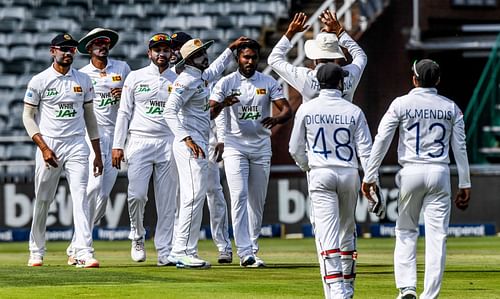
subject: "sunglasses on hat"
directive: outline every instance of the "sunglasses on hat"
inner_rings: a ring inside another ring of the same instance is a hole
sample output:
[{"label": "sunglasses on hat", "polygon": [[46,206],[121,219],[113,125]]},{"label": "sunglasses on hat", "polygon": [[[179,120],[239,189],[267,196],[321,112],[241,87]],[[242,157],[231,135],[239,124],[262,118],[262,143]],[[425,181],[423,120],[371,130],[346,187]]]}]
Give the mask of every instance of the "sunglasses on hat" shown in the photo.
[{"label": "sunglasses on hat", "polygon": [[56,49],[62,52],[68,52],[72,54],[75,54],[77,49],[76,47],[70,46],[53,46],[50,48]]},{"label": "sunglasses on hat", "polygon": [[152,42],[165,41],[169,41],[171,40],[170,36],[163,34],[158,34],[154,35],[149,41]]}]

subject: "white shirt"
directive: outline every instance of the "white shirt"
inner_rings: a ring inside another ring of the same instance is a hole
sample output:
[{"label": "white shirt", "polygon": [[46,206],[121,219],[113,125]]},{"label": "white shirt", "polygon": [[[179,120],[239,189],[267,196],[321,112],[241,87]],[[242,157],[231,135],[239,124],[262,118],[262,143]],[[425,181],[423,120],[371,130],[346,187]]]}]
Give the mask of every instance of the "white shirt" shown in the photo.
[{"label": "white shirt", "polygon": [[60,137],[83,136],[86,134],[84,116],[83,103],[91,102],[94,97],[93,87],[90,79],[87,75],[72,68],[65,74],[59,73],[51,66],[35,76],[30,80],[27,91],[24,98],[24,102],[38,107],[39,111],[36,116],[36,121],[40,129],[41,135],[56,138]]},{"label": "white shirt", "polygon": [[[304,67],[298,67],[286,61],[286,54],[292,49],[292,45],[286,36],[283,36],[274,47],[268,58],[268,63],[276,73],[301,94],[304,102],[308,101],[318,95],[320,89],[318,81],[316,77],[317,69],[323,64],[318,64],[314,70]],[[343,98],[352,102],[354,94],[363,72],[367,63],[367,57],[365,53],[353,39],[344,31],[339,38],[339,45],[347,49],[352,58],[352,63],[342,67],[345,71],[349,72],[349,76],[344,78],[344,85]]]},{"label": "white shirt", "polygon": [[223,110],[225,123],[224,136],[224,141],[225,147],[230,147],[242,150],[257,152],[267,150],[271,150],[271,144],[270,139],[271,131],[260,124],[263,119],[271,116],[271,102],[285,98],[281,86],[275,79],[270,76],[257,72],[249,79],[242,75],[238,70],[220,79],[215,86],[210,99],[219,102],[223,102],[226,97],[236,93],[239,102]]},{"label": "white shirt", "polygon": [[380,122],[370,158],[364,181],[369,183],[375,181],[377,177],[377,171],[390,145],[396,129],[399,128],[398,158],[399,164],[403,167],[407,164],[449,163],[449,146],[451,145],[457,164],[460,188],[470,188],[470,182],[469,168],[466,150],[466,142],[463,115],[461,111],[453,101],[438,94],[436,88],[414,88],[406,95],[396,98],[392,103]]},{"label": "white shirt", "polygon": [[172,133],[164,119],[163,115],[167,100],[177,75],[169,69],[160,74],[158,67],[152,62],[149,66],[130,72],[126,79],[123,87],[119,110],[118,111],[113,148],[123,149],[125,144],[127,133],[145,137],[172,137]]},{"label": "white shirt", "polygon": [[232,53],[230,49],[226,49],[204,72],[190,65],[186,65],[184,70],[177,78],[174,83],[173,91],[169,96],[165,111],[164,118],[173,132],[177,141],[180,141],[189,135],[198,144],[204,144],[208,146],[210,126],[209,98],[210,92],[209,87],[209,83],[217,79],[229,63],[232,58]]},{"label": "white shirt", "polygon": [[126,77],[130,72],[130,68],[126,62],[116,60],[108,58],[106,67],[102,70],[95,67],[91,62],[79,70],[86,74],[91,78],[95,93],[94,101],[93,105],[95,114],[99,127],[106,127],[114,129],[120,100],[112,97],[111,92],[111,88],[122,88]]},{"label": "white shirt", "polygon": [[301,105],[296,113],[294,124],[289,143],[289,152],[300,168],[305,171],[314,168],[347,167],[358,168],[358,156],[364,170],[369,156],[372,143],[370,132],[364,114],[360,108],[350,102],[343,99],[339,90],[333,89],[323,89],[317,98]]}]

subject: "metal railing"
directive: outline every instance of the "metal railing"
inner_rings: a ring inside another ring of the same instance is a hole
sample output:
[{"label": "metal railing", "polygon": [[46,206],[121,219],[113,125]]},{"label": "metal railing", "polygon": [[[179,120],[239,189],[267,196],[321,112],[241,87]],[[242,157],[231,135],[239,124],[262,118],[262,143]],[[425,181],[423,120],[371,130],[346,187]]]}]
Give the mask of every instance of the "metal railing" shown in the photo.
[{"label": "metal railing", "polygon": [[493,123],[497,115],[496,106],[499,97],[500,71],[500,34],[499,34],[489,56],[488,60],[473,93],[470,101],[464,114],[464,120],[467,127],[466,138],[467,136],[467,146],[469,153],[469,157],[472,163],[480,163],[485,161],[478,149],[483,145],[485,136],[482,132],[482,126],[489,125]]}]

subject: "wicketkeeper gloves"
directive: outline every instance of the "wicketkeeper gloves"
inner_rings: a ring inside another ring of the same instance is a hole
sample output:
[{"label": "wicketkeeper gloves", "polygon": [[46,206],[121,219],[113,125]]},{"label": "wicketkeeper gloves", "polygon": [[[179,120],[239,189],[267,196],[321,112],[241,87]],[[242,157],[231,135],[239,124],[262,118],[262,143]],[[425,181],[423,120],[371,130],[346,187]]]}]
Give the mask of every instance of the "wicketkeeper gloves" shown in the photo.
[{"label": "wicketkeeper gloves", "polygon": [[380,189],[378,185],[376,188],[370,188],[370,194],[373,200],[373,201],[368,200],[369,204],[368,211],[375,214],[377,217],[381,218],[381,219],[385,217],[386,209],[386,204],[385,199],[380,192]]}]

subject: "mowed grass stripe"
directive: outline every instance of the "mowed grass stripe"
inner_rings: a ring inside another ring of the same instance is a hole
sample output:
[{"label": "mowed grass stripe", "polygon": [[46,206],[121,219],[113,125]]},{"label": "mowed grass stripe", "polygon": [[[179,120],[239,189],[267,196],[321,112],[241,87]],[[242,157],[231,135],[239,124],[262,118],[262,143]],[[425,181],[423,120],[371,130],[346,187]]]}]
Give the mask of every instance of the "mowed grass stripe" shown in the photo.
[{"label": "mowed grass stripe", "polygon": [[[299,240],[261,239],[259,256],[269,265],[264,269],[242,269],[236,257],[231,265],[218,265],[216,248],[211,241],[200,241],[200,256],[209,260],[213,264],[210,270],[181,270],[174,267],[157,267],[153,241],[146,241],[147,261],[143,263],[133,263],[130,258],[130,241],[99,241],[95,243],[96,255],[101,263],[101,269],[79,269],[66,265],[65,242],[49,242],[43,268],[31,268],[26,266],[28,256],[27,243],[1,243],[0,248],[0,298],[183,298],[323,298],[319,269],[313,238]],[[440,298],[500,298],[500,238],[494,237],[477,238],[448,238],[448,259]],[[395,298],[397,294],[394,283],[393,266],[394,239],[359,239],[358,244],[359,253],[356,286],[356,298]],[[418,292],[423,289],[424,240],[420,238],[418,250]]]}]

